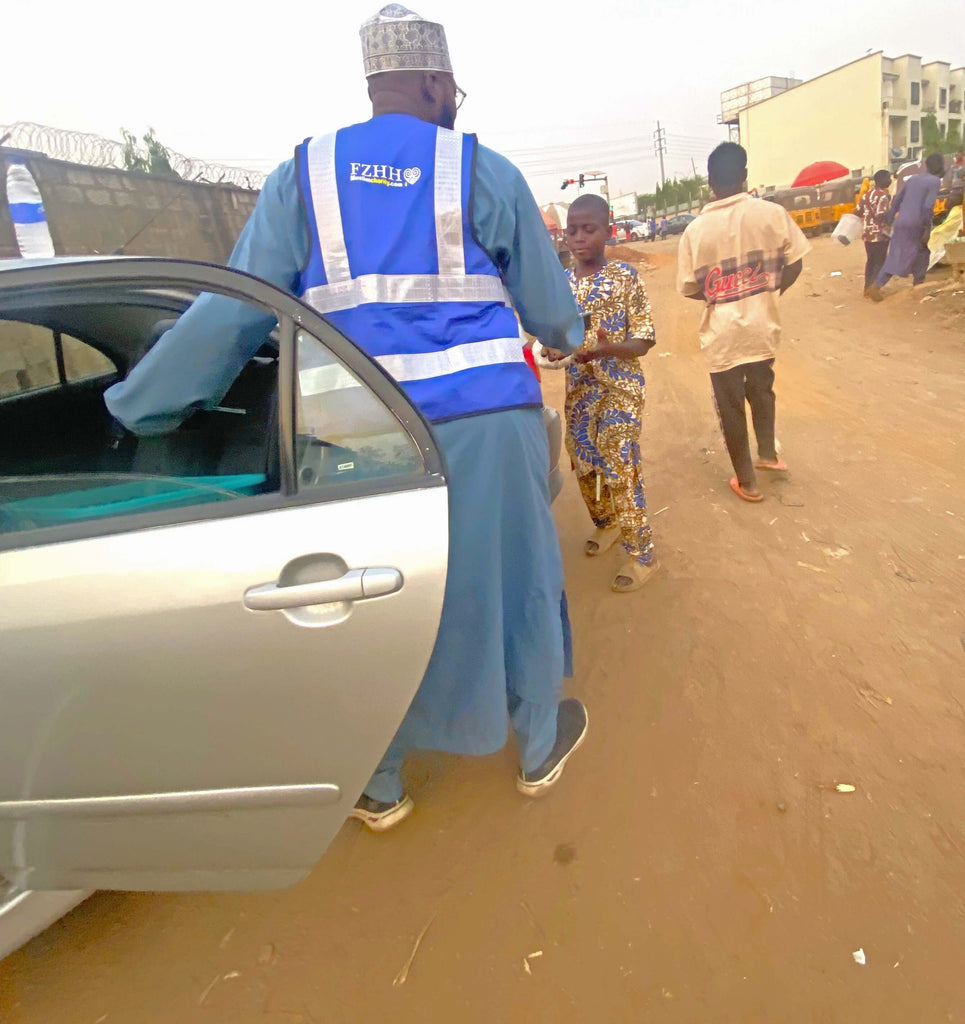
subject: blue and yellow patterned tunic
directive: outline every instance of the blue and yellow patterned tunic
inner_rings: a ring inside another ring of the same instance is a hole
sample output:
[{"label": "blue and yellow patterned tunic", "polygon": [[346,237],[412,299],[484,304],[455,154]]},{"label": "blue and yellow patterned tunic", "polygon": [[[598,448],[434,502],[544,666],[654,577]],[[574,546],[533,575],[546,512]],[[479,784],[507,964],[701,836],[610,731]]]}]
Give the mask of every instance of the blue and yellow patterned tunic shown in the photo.
[{"label": "blue and yellow patterned tunic", "polygon": [[[619,525],[624,549],[644,566],[653,562],[653,546],[647,514],[639,444],[645,395],[645,381],[638,359],[605,358],[567,367],[566,391],[567,449],[579,481],[581,492],[595,526],[602,528]],[[636,269],[626,263],[610,262],[594,275],[578,278],[570,270],[567,274],[581,312],[591,316],[582,349],[594,349],[601,326],[606,333],[607,343],[616,344],[632,338],[654,341],[655,336],[649,300],[643,283]]]}]

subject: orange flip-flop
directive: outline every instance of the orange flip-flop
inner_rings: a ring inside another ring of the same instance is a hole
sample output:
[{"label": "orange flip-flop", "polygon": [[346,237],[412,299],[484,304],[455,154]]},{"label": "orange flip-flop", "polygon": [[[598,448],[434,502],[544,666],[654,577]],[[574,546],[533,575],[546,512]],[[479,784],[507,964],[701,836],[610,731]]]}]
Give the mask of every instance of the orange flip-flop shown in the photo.
[{"label": "orange flip-flop", "polygon": [[763,494],[759,492],[755,493],[745,490],[740,484],[737,478],[735,477],[730,479],[729,484],[730,488],[742,499],[748,502],[755,503],[761,502],[765,498]]},{"label": "orange flip-flop", "polygon": [[754,464],[756,469],[775,472],[787,472],[787,464],[782,459],[778,458],[772,462],[765,460],[759,460]]}]

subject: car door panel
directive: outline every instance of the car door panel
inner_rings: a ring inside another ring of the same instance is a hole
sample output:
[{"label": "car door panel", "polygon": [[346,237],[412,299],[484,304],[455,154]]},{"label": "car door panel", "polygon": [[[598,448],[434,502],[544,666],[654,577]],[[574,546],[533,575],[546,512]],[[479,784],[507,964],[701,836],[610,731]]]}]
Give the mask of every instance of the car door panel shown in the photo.
[{"label": "car door panel", "polygon": [[[278,319],[281,363],[277,410],[264,419],[270,469],[251,493],[230,473],[251,472],[250,457],[186,480],[181,449],[177,468],[69,465],[82,479],[61,505],[57,481],[23,498],[0,495],[0,700],[0,875],[12,883],[13,899],[0,900],[0,918],[26,890],[149,889],[252,889],[290,885],[310,869],[340,827],[396,730],[423,675],[438,627],[445,583],[448,542],[447,497],[440,458],[430,432],[398,388],[353,345],[295,299],[254,278],[214,267],[154,260],[110,261],[10,267],[0,273],[0,306],[10,318],[43,324],[51,314],[89,341],[106,325],[122,370],[131,346],[126,330],[184,309],[192,293],[208,290],[257,307],[259,320]],[[329,445],[317,416],[304,421],[313,436],[296,438],[292,398],[299,393],[304,342],[295,343],[295,323],[314,334],[317,360],[348,371],[381,433],[376,439],[344,410],[337,424],[342,447]],[[224,501],[182,508],[179,488],[220,489]],[[122,293],[118,316],[104,316],[100,304]],[[126,472],[137,495],[127,511],[116,504],[127,500]],[[250,396],[217,416],[250,411]],[[311,462],[316,446],[337,456]],[[36,317],[30,303],[31,287],[41,296]],[[142,293],[150,307],[143,317],[136,308]],[[70,424],[57,434],[69,446]]]},{"label": "car door panel", "polygon": [[[445,486],[412,489],[0,552],[3,683],[0,725],[0,873],[24,888],[259,888],[290,884],[308,871],[334,836],[389,742],[424,672],[439,621],[446,568],[447,502]],[[246,608],[245,593],[278,583],[301,586],[367,568],[395,570],[398,585],[379,596],[270,610]]]}]

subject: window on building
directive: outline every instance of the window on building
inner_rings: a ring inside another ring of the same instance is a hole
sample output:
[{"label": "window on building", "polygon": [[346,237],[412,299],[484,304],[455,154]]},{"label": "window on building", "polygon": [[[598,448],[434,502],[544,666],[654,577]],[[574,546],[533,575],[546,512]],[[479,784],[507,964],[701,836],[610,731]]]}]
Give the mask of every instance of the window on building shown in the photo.
[{"label": "window on building", "polygon": [[947,89],[943,88],[939,88],[939,107],[943,109],[947,107]]},{"label": "window on building", "polygon": [[913,144],[918,143],[920,139],[920,121],[910,121],[910,142]]},{"label": "window on building", "polygon": [[920,82],[910,82],[910,100],[912,106],[920,104]]}]

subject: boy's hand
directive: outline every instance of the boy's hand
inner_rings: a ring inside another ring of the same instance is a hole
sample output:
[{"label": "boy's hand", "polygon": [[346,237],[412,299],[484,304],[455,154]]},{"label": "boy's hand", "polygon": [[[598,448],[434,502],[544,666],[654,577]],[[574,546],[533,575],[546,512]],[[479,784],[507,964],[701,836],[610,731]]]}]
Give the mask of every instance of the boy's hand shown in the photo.
[{"label": "boy's hand", "polygon": [[573,363],[584,364],[598,359],[611,358],[630,359],[639,358],[645,355],[656,342],[652,339],[643,339],[630,336],[623,342],[612,343],[607,341],[608,336],[604,328],[600,327],[597,332],[598,345],[591,349],[583,349],[574,355]]},{"label": "boy's hand", "polygon": [[555,362],[563,360],[567,356],[559,350],[545,346],[543,348],[543,354],[546,359],[551,362]]},{"label": "boy's hand", "polygon": [[591,349],[583,349],[574,354],[573,358],[573,362],[579,364],[584,364],[595,359],[601,358],[610,354],[608,350],[611,347],[607,345],[607,332],[601,325],[597,330],[596,334],[597,340],[597,346]]}]

